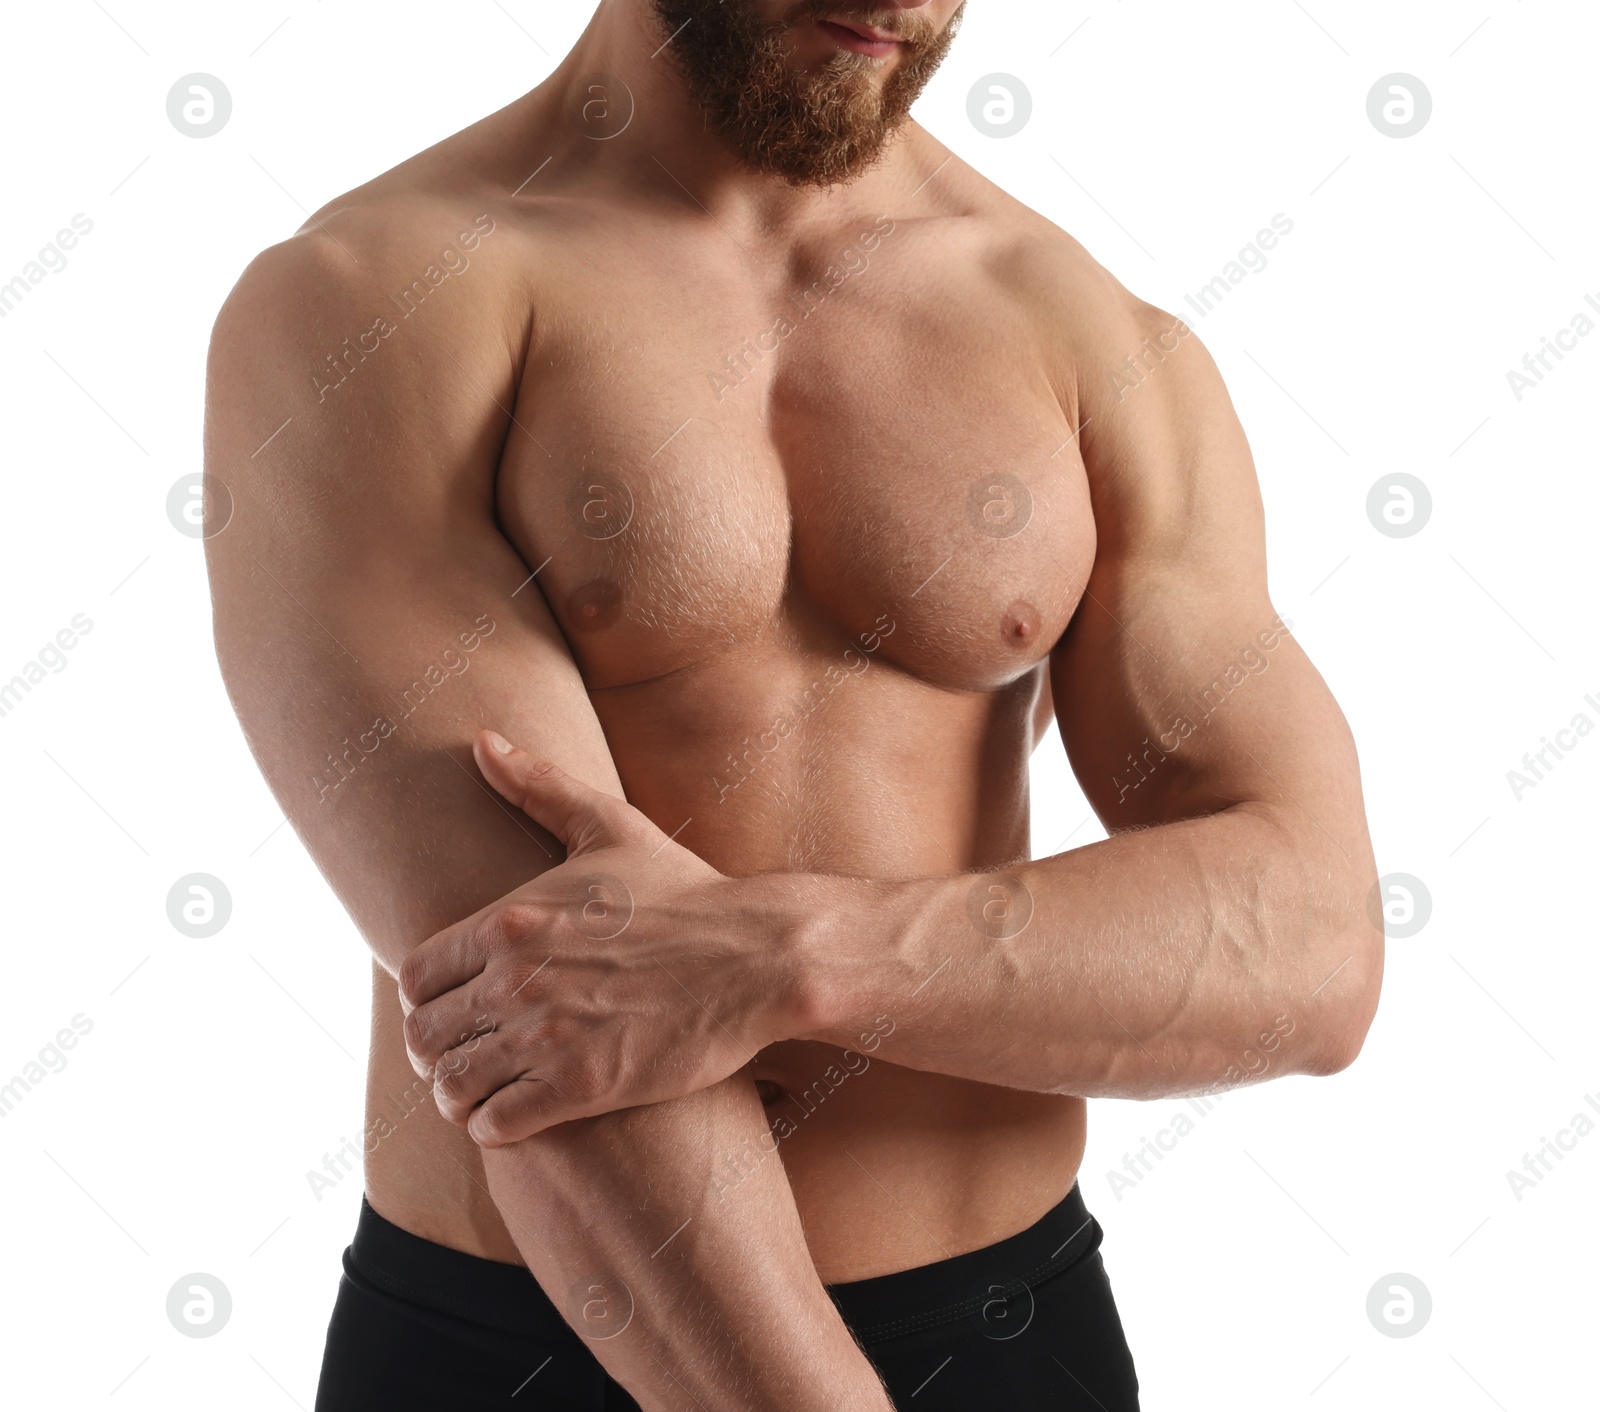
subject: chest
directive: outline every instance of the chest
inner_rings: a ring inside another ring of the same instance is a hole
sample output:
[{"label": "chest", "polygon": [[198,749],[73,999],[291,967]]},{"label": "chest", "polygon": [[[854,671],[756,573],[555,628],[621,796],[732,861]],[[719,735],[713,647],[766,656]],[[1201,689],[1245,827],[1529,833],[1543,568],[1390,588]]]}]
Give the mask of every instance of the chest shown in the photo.
[{"label": "chest", "polygon": [[880,657],[939,687],[988,691],[1018,678],[1047,655],[1077,608],[1096,545],[1084,468],[1041,341],[1026,312],[991,298],[972,272],[921,267],[887,236],[874,251],[809,264],[782,280],[757,287],[737,273],[676,282],[667,272],[593,280],[583,301],[545,306],[498,480],[501,524],[530,565],[592,689],[646,681],[764,645],[829,654],[871,638]]}]

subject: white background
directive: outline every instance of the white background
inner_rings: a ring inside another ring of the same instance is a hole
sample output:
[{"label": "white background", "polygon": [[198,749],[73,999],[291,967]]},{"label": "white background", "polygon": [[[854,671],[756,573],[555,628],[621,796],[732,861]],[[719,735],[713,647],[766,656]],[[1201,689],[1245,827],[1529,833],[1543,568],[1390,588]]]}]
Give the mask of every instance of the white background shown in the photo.
[{"label": "white background", "polygon": [[[1595,1406],[1597,1133],[1518,1201],[1505,1175],[1600,1093],[1591,812],[1600,741],[1591,735],[1518,800],[1506,772],[1600,694],[1593,638],[1594,399],[1600,337],[1587,338],[1519,402],[1505,375],[1600,292],[1592,97],[1600,22],[1584,3],[1032,3],[974,0],[962,35],[917,116],[962,157],[1075,235],[1140,295],[1186,315],[1220,361],[1255,449],[1268,509],[1274,600],[1333,687],[1358,738],[1380,871],[1422,879],[1433,913],[1419,934],[1390,942],[1383,1005],[1360,1061],[1343,1075],[1232,1092],[1120,1200],[1105,1175],[1183,1105],[1095,1103],[1083,1176],[1151,1409]],[[8,7],[2,283],[81,211],[94,229],[0,324],[6,467],[0,681],[82,612],[94,628],[1,723],[8,928],[0,1082],[18,1072],[77,1014],[93,1028],[0,1122],[5,1189],[0,1386],[15,1406],[310,1407],[327,1313],[359,1198],[354,1176],[317,1202],[304,1175],[360,1125],[368,966],[362,945],[260,781],[225,698],[212,655],[201,547],[167,522],[168,488],[198,471],[203,358],[212,315],[246,261],[326,200],[508,101],[541,79],[581,31],[588,6],[542,3],[62,3]],[[1035,755],[1036,847],[1042,854],[1099,837],[1052,734]],[[164,1313],[168,1288],[194,1270],[227,1284],[234,1314],[214,1339],[180,1338]],[[195,70],[219,76],[234,99],[230,123],[205,141],[180,135],[166,117],[168,88]],[[215,938],[186,939],[166,919],[168,888],[192,871],[224,879],[234,914]],[[1203,319],[1185,302],[1280,211],[1295,223],[1268,263]],[[1427,128],[1397,141],[1368,121],[1368,89],[1396,70],[1420,77],[1434,98]],[[1408,539],[1379,534],[1364,509],[1373,482],[1403,470],[1431,489],[1432,519]],[[1035,106],[1020,134],[994,140],[968,122],[967,92],[995,71],[1021,79]],[[1414,1337],[1384,1338],[1366,1317],[1368,1289],[1395,1271],[1426,1285],[1434,1313]]]}]

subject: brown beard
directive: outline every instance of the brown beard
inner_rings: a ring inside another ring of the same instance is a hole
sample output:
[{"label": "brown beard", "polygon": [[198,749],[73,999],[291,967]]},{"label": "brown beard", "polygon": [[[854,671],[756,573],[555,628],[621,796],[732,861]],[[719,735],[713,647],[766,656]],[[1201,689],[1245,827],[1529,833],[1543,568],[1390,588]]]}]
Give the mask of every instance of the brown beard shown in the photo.
[{"label": "brown beard", "polygon": [[[887,143],[949,50],[965,7],[965,0],[942,32],[917,13],[894,9],[873,15],[841,14],[840,0],[798,0],[778,25],[752,17],[744,0],[652,0],[674,62],[706,117],[708,127],[748,166],[797,186],[830,187],[856,178],[882,159]],[[837,18],[874,27],[903,39],[895,65],[880,85],[871,59],[842,48],[813,72],[798,71],[790,65],[787,27],[807,18]]]}]

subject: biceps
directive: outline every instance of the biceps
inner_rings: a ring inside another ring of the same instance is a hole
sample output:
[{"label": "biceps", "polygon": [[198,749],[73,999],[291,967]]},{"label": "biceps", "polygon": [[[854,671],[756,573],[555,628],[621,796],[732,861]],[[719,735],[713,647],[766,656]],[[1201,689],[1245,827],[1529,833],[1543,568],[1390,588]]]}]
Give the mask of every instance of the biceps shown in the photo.
[{"label": "biceps", "polygon": [[1264,594],[1242,587],[1198,594],[1152,584],[1141,591],[1118,594],[1110,587],[1086,601],[1072,633],[1051,662],[1058,717],[1075,774],[1107,828],[1144,826],[1209,813],[1238,804],[1315,797],[1333,786],[1355,767],[1347,729],[1324,683]]},{"label": "biceps", "polygon": [[620,797],[622,790],[580,676],[542,598],[513,552],[484,540],[451,569],[415,554],[409,566],[346,552],[348,568],[297,569],[294,560],[269,573],[242,540],[213,564],[218,655],[232,699],[261,768],[287,816],[384,965],[392,970],[418,942],[510,891],[564,857],[555,840],[488,789],[471,758],[470,739],[490,727]]}]

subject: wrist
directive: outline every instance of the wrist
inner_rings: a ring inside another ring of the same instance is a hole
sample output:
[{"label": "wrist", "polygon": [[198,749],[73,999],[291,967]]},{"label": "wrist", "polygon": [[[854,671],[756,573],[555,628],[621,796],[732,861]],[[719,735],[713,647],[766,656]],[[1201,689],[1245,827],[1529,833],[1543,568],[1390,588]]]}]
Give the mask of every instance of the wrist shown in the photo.
[{"label": "wrist", "polygon": [[892,925],[895,898],[904,883],[814,873],[769,874],[750,882],[761,884],[767,915],[771,993],[775,998],[773,1040],[813,1040],[853,1047],[864,1016],[869,1029],[876,997],[893,966]]}]

